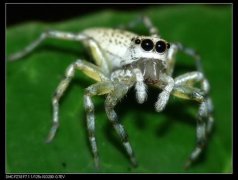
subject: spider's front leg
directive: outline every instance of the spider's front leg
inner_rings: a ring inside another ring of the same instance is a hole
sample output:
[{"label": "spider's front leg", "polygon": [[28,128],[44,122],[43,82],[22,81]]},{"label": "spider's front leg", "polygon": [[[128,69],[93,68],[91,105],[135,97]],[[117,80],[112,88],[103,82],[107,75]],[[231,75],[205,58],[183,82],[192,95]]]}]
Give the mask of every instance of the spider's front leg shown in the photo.
[{"label": "spider's front leg", "polygon": [[86,61],[81,60],[77,60],[77,61],[71,64],[67,69],[65,73],[65,77],[64,78],[60,83],[57,88],[55,92],[52,100],[53,110],[53,123],[49,133],[48,137],[46,141],[48,143],[52,141],[55,136],[56,133],[59,126],[59,101],[62,96],[66,90],[72,79],[75,73],[76,68],[77,69],[80,70],[87,75],[93,79],[94,79],[97,81],[105,81],[108,79],[97,66]]},{"label": "spider's front leg", "polygon": [[108,118],[112,124],[116,132],[119,136],[127,153],[129,156],[131,161],[134,166],[137,166],[137,162],[135,158],[134,153],[130,144],[128,140],[128,136],[123,126],[119,121],[117,117],[117,115],[114,109],[114,108],[120,99],[121,100],[127,92],[129,88],[128,86],[119,83],[115,85],[114,91],[107,96],[105,103],[105,108]]},{"label": "spider's front leg", "polygon": [[116,132],[119,136],[127,153],[129,156],[131,161],[134,166],[137,166],[137,162],[134,153],[130,144],[128,140],[128,136],[123,126],[119,121],[117,117],[117,115],[114,109],[117,104],[126,94],[130,88],[134,85],[135,85],[137,95],[137,99],[139,102],[143,102],[145,100],[146,96],[146,91],[145,86],[143,81],[143,77],[140,70],[136,68],[134,69],[129,69],[125,70],[123,69],[114,71],[111,75],[111,79],[114,85],[114,90],[110,93],[108,95],[105,102],[105,108],[108,118],[112,124]]},{"label": "spider's front leg", "polygon": [[92,85],[87,88],[86,87],[84,98],[84,105],[86,112],[87,126],[89,138],[90,143],[94,159],[94,163],[96,168],[99,168],[99,159],[96,141],[95,134],[95,125],[94,106],[91,97],[97,95],[101,95],[110,93],[114,88],[113,84],[109,81],[104,81],[106,82],[100,82]]},{"label": "spider's front leg", "polygon": [[[195,149],[194,149],[185,165],[185,168],[187,168],[199,157],[203,150],[206,144],[207,140],[207,134],[211,131],[214,120],[212,116],[213,107],[212,104],[211,98],[208,96],[209,86],[208,82],[204,77],[203,73],[199,72],[190,72],[175,78],[175,86],[172,94],[180,98],[193,100],[198,102],[199,104],[199,108],[197,122],[197,131],[196,129],[197,143]],[[201,87],[201,89],[193,87],[196,82],[200,83]]]}]

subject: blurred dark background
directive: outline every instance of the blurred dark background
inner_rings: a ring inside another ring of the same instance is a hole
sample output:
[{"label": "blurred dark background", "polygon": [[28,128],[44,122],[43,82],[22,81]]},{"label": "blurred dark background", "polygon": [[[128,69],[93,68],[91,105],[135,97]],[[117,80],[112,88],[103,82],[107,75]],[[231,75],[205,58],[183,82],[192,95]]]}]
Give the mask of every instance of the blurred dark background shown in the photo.
[{"label": "blurred dark background", "polygon": [[26,22],[29,21],[38,21],[51,22],[67,20],[68,19],[79,16],[83,16],[93,12],[101,11],[107,9],[125,11],[131,11],[140,9],[144,9],[150,6],[165,6],[161,4],[156,5],[140,4],[84,4],[7,4],[6,8],[7,16],[7,21],[6,23],[7,27],[20,23]]},{"label": "blurred dark background", "polygon": [[[129,11],[138,10],[142,10],[151,6],[178,6],[181,4],[7,4],[6,7],[7,19],[6,23],[7,27],[20,23],[23,23],[29,21],[55,22],[60,21],[66,20],[75,17],[83,16],[91,13],[108,9],[112,10]],[[203,4],[209,6],[225,6],[220,4]]]}]

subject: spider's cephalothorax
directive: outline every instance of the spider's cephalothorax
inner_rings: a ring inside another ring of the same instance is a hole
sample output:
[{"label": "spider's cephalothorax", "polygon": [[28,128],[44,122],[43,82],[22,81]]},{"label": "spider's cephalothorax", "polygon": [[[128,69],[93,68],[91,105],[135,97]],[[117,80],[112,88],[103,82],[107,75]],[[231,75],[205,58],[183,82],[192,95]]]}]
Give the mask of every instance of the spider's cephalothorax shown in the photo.
[{"label": "spider's cephalothorax", "polygon": [[[55,92],[52,100],[53,110],[53,124],[48,137],[47,142],[51,142],[55,135],[59,125],[59,101],[74,76],[76,70],[80,70],[86,75],[94,79],[96,83],[86,88],[84,96],[84,105],[86,112],[87,127],[89,134],[89,140],[91,145],[96,167],[100,166],[95,135],[95,125],[94,106],[92,100],[92,96],[99,95],[106,95],[105,108],[108,118],[111,122],[116,132],[120,137],[133,165],[137,165],[128,137],[124,128],[118,120],[114,108],[119,100],[123,98],[131,87],[134,87],[136,91],[136,98],[139,103],[143,103],[146,99],[147,95],[147,86],[153,86],[163,91],[158,96],[155,106],[157,112],[163,111],[169,99],[170,95],[185,99],[189,99],[198,102],[199,106],[196,135],[197,135],[197,145],[187,161],[186,168],[195,160],[199,157],[206,143],[207,134],[211,131],[213,123],[212,111],[213,109],[212,102],[209,96],[209,84],[203,72],[199,56],[191,48],[186,48],[179,43],[170,43],[160,38],[159,32],[152,24],[148,17],[143,17],[140,19],[149,30],[151,36],[140,36],[134,33],[121,29],[99,28],[91,28],[76,34],[67,32],[53,31],[48,31],[42,34],[38,39],[21,51],[9,57],[10,61],[19,59],[27,54],[37,47],[44,39],[50,38],[80,41],[87,47],[94,60],[95,64],[79,59],[70,65],[65,72],[65,77],[60,83]],[[173,73],[175,62],[175,56],[178,50],[182,51],[186,54],[191,56],[195,59],[197,71],[186,73],[174,78]],[[200,88],[195,87],[195,83],[200,83]]]}]

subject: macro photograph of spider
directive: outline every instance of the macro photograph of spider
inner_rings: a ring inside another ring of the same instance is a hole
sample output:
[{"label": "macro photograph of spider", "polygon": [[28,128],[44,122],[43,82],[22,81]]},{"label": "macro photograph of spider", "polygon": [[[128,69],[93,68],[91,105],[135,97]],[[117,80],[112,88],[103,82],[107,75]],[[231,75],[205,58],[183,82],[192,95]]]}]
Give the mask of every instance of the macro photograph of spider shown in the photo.
[{"label": "macro photograph of spider", "polygon": [[[7,26],[6,47],[7,51],[6,60],[6,86],[7,90],[6,105],[7,109],[6,114],[6,172],[21,173],[178,173],[232,173],[232,149],[231,82],[232,78],[231,73],[231,13],[232,5],[176,5],[154,5],[132,10],[125,5],[113,10],[112,5],[100,10],[58,22],[29,21]],[[85,9],[93,7],[93,5],[74,4],[78,8]],[[45,5],[40,8],[46,7],[50,10],[51,6]],[[6,15],[10,15],[10,5]],[[34,11],[35,6],[29,5]]]}]

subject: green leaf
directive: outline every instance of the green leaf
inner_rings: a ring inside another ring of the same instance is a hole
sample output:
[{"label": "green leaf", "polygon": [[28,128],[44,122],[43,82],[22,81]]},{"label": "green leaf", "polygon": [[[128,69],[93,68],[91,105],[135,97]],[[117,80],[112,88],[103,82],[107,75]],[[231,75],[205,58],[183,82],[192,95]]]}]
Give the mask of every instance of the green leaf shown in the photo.
[{"label": "green leaf", "polygon": [[[154,104],[159,92],[150,88],[148,102],[141,105],[136,104],[134,91],[130,92],[124,100],[117,106],[116,110],[121,121],[127,131],[137,159],[139,163],[138,168],[133,168],[120,142],[106,116],[104,110],[104,97],[95,97],[96,135],[100,158],[101,170],[95,171],[87,135],[82,96],[85,88],[95,82],[78,71],[60,104],[60,126],[58,134],[51,144],[45,144],[44,142],[51,124],[52,111],[51,102],[52,95],[63,76],[66,68],[78,58],[90,58],[81,43],[49,39],[32,53],[21,60],[13,62],[7,62],[7,94],[6,105],[7,109],[6,130],[6,171],[17,173],[74,173],[97,172],[124,172],[128,173],[135,172],[143,173],[188,172],[202,172],[207,173],[224,172],[228,173],[232,171],[231,142],[231,128],[232,124],[231,107],[231,15],[231,5],[208,6],[196,5],[179,5],[174,6],[153,7],[146,9],[143,13],[148,15],[159,29],[163,38],[171,42],[180,42],[189,47],[196,49],[201,55],[205,73],[211,84],[211,94],[214,104],[215,128],[208,142],[207,148],[199,160],[188,170],[183,170],[183,165],[195,146],[196,116],[198,105],[187,101],[171,97],[166,110],[161,113],[154,112]],[[31,22],[12,27],[7,30],[7,55],[20,50],[38,37],[44,30],[53,29],[65,31],[78,32],[86,28],[98,26],[113,27],[129,22],[137,17],[139,12],[126,12],[103,11],[90,15],[55,24],[46,24],[35,22]],[[176,75],[194,70],[193,59],[179,53],[177,58]],[[132,29],[138,33],[148,34],[144,26]]]}]

